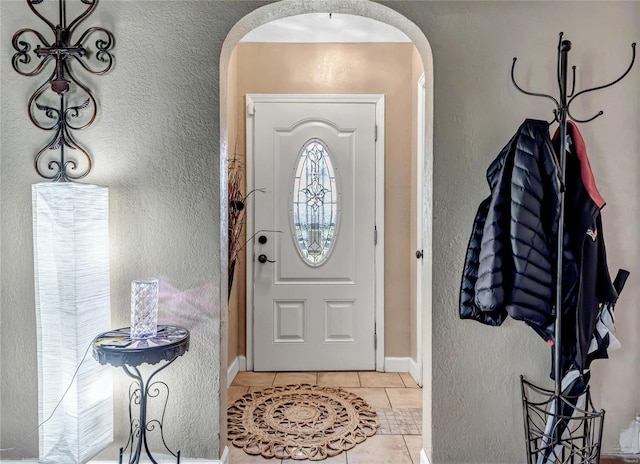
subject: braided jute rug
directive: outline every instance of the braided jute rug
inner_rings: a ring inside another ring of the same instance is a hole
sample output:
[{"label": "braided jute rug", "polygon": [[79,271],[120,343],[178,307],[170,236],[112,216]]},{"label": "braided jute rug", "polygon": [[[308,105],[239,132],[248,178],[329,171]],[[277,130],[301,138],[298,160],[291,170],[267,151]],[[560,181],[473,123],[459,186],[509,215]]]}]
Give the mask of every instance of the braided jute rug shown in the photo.
[{"label": "braided jute rug", "polygon": [[269,458],[319,461],[355,447],[377,432],[378,424],[376,412],[361,398],[354,394],[339,388],[323,387],[305,384],[292,385],[277,386],[246,394],[228,407],[228,438],[237,447],[241,448],[250,455],[259,455]]}]

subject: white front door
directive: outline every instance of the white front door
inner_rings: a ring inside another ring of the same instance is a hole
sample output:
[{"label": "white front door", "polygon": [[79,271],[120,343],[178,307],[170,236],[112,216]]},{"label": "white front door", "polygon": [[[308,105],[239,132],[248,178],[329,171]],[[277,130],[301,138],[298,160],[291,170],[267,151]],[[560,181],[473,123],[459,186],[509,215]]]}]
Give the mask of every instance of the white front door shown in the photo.
[{"label": "white front door", "polygon": [[247,259],[252,259],[253,281],[253,358],[255,371],[320,370],[375,370],[376,272],[376,149],[376,117],[380,98],[341,98],[248,96],[248,124],[254,123],[248,132],[248,147],[253,147],[252,186],[260,191],[253,194],[249,203],[253,208],[253,234]]}]

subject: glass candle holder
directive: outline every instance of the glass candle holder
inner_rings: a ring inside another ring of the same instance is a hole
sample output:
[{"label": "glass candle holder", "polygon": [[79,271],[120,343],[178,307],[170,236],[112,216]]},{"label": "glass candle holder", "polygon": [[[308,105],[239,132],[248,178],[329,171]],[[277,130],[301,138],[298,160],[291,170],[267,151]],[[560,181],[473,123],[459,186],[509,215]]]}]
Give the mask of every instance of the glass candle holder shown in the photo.
[{"label": "glass candle holder", "polygon": [[131,339],[145,339],[155,337],[157,333],[158,293],[158,279],[150,279],[148,280],[134,280],[131,284]]}]

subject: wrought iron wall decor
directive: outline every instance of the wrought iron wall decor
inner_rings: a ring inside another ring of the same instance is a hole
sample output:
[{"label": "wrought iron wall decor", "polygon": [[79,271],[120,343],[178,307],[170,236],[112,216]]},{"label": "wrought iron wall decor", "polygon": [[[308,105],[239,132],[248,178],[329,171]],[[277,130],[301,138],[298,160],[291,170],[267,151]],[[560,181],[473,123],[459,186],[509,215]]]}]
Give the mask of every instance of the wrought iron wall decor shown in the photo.
[{"label": "wrought iron wall decor", "polygon": [[[52,139],[35,155],[34,166],[40,177],[57,181],[68,181],[81,179],[91,171],[92,163],[90,155],[75,139],[73,131],[85,129],[93,123],[97,115],[97,102],[90,89],[75,76],[71,63],[78,64],[91,75],[101,75],[109,71],[113,65],[111,50],[115,42],[113,34],[104,28],[96,26],[87,28],[74,41],[79,25],[97,8],[98,0],[77,0],[75,10],[80,10],[73,20],[67,22],[67,0],[58,0],[58,21],[56,25],[45,16],[55,10],[46,0],[25,0],[33,13],[47,25],[53,34],[53,40],[49,41],[43,34],[31,28],[20,29],[13,36],[12,44],[16,52],[13,56],[12,63],[14,70],[24,76],[37,76],[53,62],[53,70],[46,80],[32,95],[28,102],[28,115],[33,124],[39,128],[53,133]],[[87,47],[91,37],[95,38],[95,51]],[[58,155],[44,156],[47,151],[58,151]]]}]

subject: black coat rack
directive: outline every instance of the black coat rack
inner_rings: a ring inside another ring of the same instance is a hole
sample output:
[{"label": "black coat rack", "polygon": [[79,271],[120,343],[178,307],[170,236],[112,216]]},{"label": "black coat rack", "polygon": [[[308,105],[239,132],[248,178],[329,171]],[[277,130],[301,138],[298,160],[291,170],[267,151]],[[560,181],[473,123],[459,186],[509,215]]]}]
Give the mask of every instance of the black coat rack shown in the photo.
[{"label": "black coat rack", "polygon": [[567,119],[580,123],[587,123],[603,115],[604,111],[600,111],[589,119],[579,119],[573,116],[570,111],[570,106],[576,98],[587,93],[611,87],[624,78],[630,71],[634,64],[636,56],[636,42],[632,43],[632,57],[630,65],[620,77],[607,84],[580,91],[575,94],[575,84],[576,66],[572,66],[572,91],[567,95],[567,71],[568,53],[571,49],[572,45],[569,40],[563,40],[563,32],[560,32],[557,57],[557,75],[559,90],[559,100],[550,95],[527,91],[517,84],[514,74],[517,58],[514,57],[511,69],[511,79],[515,87],[521,92],[527,95],[551,99],[557,107],[553,110],[554,118],[552,122],[559,122],[561,148],[559,155],[560,180],[561,184],[560,201],[560,213],[557,242],[557,251],[556,306],[555,334],[556,338],[554,348],[556,394],[560,396],[561,390],[560,383],[562,378],[561,367],[561,317],[562,311],[558,310],[562,305],[562,276],[563,268],[562,264],[563,242],[565,176],[566,150],[562,149],[565,145],[567,130]]},{"label": "black coat rack", "polygon": [[[572,78],[571,91],[567,93],[567,70],[568,54],[572,46],[570,40],[563,40],[563,33],[560,32],[557,53],[557,79],[559,91],[559,99],[550,95],[527,91],[517,84],[514,74],[517,58],[514,57],[511,69],[511,79],[515,87],[524,94],[537,97],[547,98],[553,101],[556,107],[553,111],[554,117],[550,124],[559,122],[560,150],[558,154],[560,189],[560,209],[557,240],[557,256],[556,279],[554,365],[555,392],[538,388],[523,380],[523,402],[525,406],[525,431],[527,435],[528,458],[534,463],[547,462],[574,462],[574,456],[580,456],[580,463],[595,463],[599,461],[604,411],[593,413],[581,410],[581,424],[575,425],[576,418],[562,414],[568,404],[572,409],[576,406],[577,398],[563,398],[562,383],[563,374],[562,369],[562,296],[564,229],[566,145],[567,123],[568,119],[578,123],[587,123],[604,114],[603,110],[588,119],[578,119],[571,114],[570,105],[581,95],[610,87],[622,80],[632,69],[636,56],[636,43],[632,43],[632,57],[631,62],[625,72],[612,82],[575,93],[576,66],[572,66]],[[532,430],[528,420],[529,406],[537,417],[547,415],[552,421],[551,427],[547,419],[547,424]],[[539,394],[546,395],[547,401],[527,402],[525,391],[525,384]],[[576,427],[570,433],[569,443],[563,443],[563,431],[572,427]],[[556,445],[564,446],[562,457],[556,456]],[[564,461],[564,453],[568,448],[570,457]],[[587,392],[586,404],[593,409]],[[550,412],[545,410],[552,402],[554,407]],[[579,439],[580,443],[574,444],[575,437]]]}]

